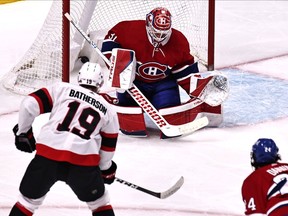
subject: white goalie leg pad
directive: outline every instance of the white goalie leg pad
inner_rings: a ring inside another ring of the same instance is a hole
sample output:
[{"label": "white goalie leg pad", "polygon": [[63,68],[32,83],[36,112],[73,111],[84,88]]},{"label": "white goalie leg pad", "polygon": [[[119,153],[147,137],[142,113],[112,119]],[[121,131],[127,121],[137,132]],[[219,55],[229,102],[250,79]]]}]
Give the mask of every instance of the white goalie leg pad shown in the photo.
[{"label": "white goalie leg pad", "polygon": [[18,198],[18,202],[31,212],[34,213],[35,210],[39,208],[42,204],[46,196],[44,196],[40,198],[36,199],[32,199],[28,198],[21,194],[20,194]]},{"label": "white goalie leg pad", "polygon": [[159,113],[164,116],[165,115],[170,115],[178,113],[181,113],[192,109],[202,104],[204,102],[198,99],[192,99],[187,102],[180,105],[171,107],[165,108],[159,110]]},{"label": "white goalie leg pad", "polygon": [[187,102],[183,104],[176,106],[160,109],[159,112],[171,125],[180,125],[188,123],[193,121],[198,117],[204,117],[198,115],[201,111],[201,104],[203,104],[203,101],[199,99],[192,99]]},{"label": "white goalie leg pad", "polygon": [[88,206],[88,208],[92,211],[93,211],[99,208],[100,207],[105,206],[110,204],[110,197],[108,192],[106,188],[105,187],[105,191],[103,195],[103,196],[98,199],[94,201],[88,202],[86,202]]},{"label": "white goalie leg pad", "polygon": [[116,109],[118,116],[119,123],[121,132],[127,135],[129,135],[135,137],[145,137],[149,134],[147,134],[145,121],[143,111],[140,107],[125,107],[115,106],[117,107]]},{"label": "white goalie leg pad", "polygon": [[160,109],[159,112],[170,124],[175,125],[179,125],[188,123],[205,116],[208,118],[209,122],[207,126],[209,127],[213,127],[218,126],[222,123],[223,119],[222,108],[221,106],[214,106],[216,107],[209,106],[208,108],[206,103],[200,99],[194,98],[196,99],[191,99],[185,103],[182,104],[177,106]]},{"label": "white goalie leg pad", "polygon": [[[222,112],[220,113],[215,113],[205,112],[198,114],[202,116],[200,117],[205,116],[208,118],[209,122],[210,123],[206,126],[211,127],[217,127],[223,123],[223,114]],[[198,119],[198,116],[197,117]]]},{"label": "white goalie leg pad", "polygon": [[116,48],[115,47],[112,51],[111,60],[111,64],[109,69],[110,71],[108,78],[107,83],[108,86],[116,88],[116,89],[127,90],[131,88],[133,84],[135,77],[136,63],[135,52],[132,50]]}]

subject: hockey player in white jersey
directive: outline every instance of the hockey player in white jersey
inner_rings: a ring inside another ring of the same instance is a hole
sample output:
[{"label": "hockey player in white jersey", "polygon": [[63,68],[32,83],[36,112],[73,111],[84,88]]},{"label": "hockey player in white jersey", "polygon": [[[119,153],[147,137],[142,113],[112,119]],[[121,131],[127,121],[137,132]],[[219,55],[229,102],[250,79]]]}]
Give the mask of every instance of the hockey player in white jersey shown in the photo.
[{"label": "hockey player in white jersey", "polygon": [[[78,80],[79,85],[75,85],[68,83],[57,83],[45,88],[40,89],[30,94],[22,102],[19,113],[18,123],[13,129],[15,136],[15,144],[18,150],[32,153],[36,148],[36,154],[28,166],[20,184],[20,195],[17,202],[10,211],[10,216],[31,216],[34,212],[42,203],[46,195],[55,182],[60,181],[64,181],[73,191],[81,201],[86,202],[93,216],[114,216],[114,212],[109,200],[109,195],[105,187],[104,183],[111,184],[115,179],[115,175],[117,167],[116,163],[112,160],[117,142],[119,127],[117,115],[113,108],[102,96],[97,93],[103,84],[103,76],[100,65],[86,62],[79,71]],[[32,129],[32,123],[38,115],[51,112],[48,122],[42,128],[35,142]]]}]

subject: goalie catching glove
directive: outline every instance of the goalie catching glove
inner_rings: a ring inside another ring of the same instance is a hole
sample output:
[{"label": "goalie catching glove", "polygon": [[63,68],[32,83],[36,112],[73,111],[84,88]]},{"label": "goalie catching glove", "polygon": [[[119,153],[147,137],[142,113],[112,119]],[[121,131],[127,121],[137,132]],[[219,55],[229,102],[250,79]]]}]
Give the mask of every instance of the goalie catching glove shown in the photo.
[{"label": "goalie catching glove", "polygon": [[105,184],[112,184],[114,182],[115,178],[116,171],[117,167],[116,163],[113,160],[112,163],[109,169],[105,170],[101,170],[102,174],[102,177]]},{"label": "goalie catching glove", "polygon": [[17,133],[19,129],[18,124],[16,124],[13,129],[13,132],[15,136],[15,143],[16,147],[18,150],[26,152],[31,153],[36,149],[36,145],[35,144],[36,142],[33,134],[32,127],[26,133],[22,133],[19,135],[17,135]]},{"label": "goalie catching glove", "polygon": [[212,79],[211,79],[203,90],[198,96],[203,101],[211,106],[217,106],[223,103],[227,98],[229,94],[229,85],[228,80],[226,76],[220,73],[218,75],[214,75]]},{"label": "goalie catching glove", "polygon": [[[229,94],[229,89],[230,91],[228,79],[224,74],[219,71],[206,71],[208,72],[195,73],[185,79],[180,81],[180,84],[183,88],[183,83],[185,86],[184,88],[191,98],[198,98],[202,100],[204,102],[211,106],[218,106],[224,102],[227,98]],[[189,83],[189,85],[186,84]],[[181,84],[182,81],[182,86]]]}]

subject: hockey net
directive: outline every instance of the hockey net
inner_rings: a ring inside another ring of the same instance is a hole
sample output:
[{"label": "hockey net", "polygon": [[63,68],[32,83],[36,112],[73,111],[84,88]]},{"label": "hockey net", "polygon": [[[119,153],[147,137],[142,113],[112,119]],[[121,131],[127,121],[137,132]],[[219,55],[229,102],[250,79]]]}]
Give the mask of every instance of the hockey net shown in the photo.
[{"label": "hockey net", "polygon": [[2,85],[10,91],[20,94],[27,94],[37,89],[57,81],[61,80],[69,82],[69,75],[73,70],[75,63],[85,46],[85,42],[82,36],[72,27],[69,28],[69,23],[63,15],[64,13],[69,12],[72,17],[87,33],[92,32],[97,32],[97,44],[101,47],[101,42],[107,31],[117,23],[123,20],[145,19],[146,14],[156,7],[161,6],[168,8],[172,14],[173,20],[172,27],[182,32],[187,38],[190,44],[191,54],[207,69],[213,69],[214,65],[214,8],[215,0],[188,0],[184,1],[162,0],[125,0],[121,1],[103,0],[88,1],[82,0],[68,0],[64,1],[53,1],[52,5],[47,17],[34,42],[23,57],[1,80]]}]

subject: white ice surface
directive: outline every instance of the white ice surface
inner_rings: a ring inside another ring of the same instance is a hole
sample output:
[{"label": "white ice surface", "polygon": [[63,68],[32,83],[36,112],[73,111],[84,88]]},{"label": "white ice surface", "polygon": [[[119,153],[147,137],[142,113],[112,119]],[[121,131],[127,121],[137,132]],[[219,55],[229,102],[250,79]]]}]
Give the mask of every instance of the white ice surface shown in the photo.
[{"label": "white ice surface", "polygon": [[[288,1],[216,1],[216,68],[222,68],[231,78],[231,95],[225,104],[224,124],[218,128],[207,128],[196,132],[189,136],[171,140],[159,140],[159,132],[152,127],[149,131],[151,136],[144,138],[130,138],[121,134],[115,158],[119,168],[117,173],[119,177],[153,190],[160,191],[167,188],[183,175],[185,179],[183,187],[171,197],[161,200],[125,186],[118,183],[108,186],[116,215],[121,216],[133,215],[142,216],[154,215],[161,216],[177,215],[181,216],[196,215],[225,215],[234,216],[243,215],[244,207],[241,198],[241,185],[244,178],[251,172],[250,161],[250,147],[260,137],[269,137],[274,139],[279,146],[283,161],[288,161],[287,131],[288,127],[287,109],[288,105],[285,89],[288,89],[288,24]],[[0,77],[8,72],[22,57],[36,37],[50,6],[50,1],[22,1],[12,4],[0,5]],[[14,137],[11,130],[17,121],[19,105],[22,97],[1,89],[0,94],[1,103],[0,108],[0,145],[0,216],[8,215],[10,209],[17,200],[19,183],[27,166],[33,155],[20,152],[14,146]],[[49,215],[66,216],[91,215],[85,204],[80,202],[64,183],[59,182],[52,188],[43,205],[35,214],[43,216]],[[47,116],[43,116],[34,123],[34,130],[36,135]],[[265,103],[253,103],[260,97]],[[260,75],[260,80],[254,77]],[[270,110],[274,112],[265,112]]]}]

